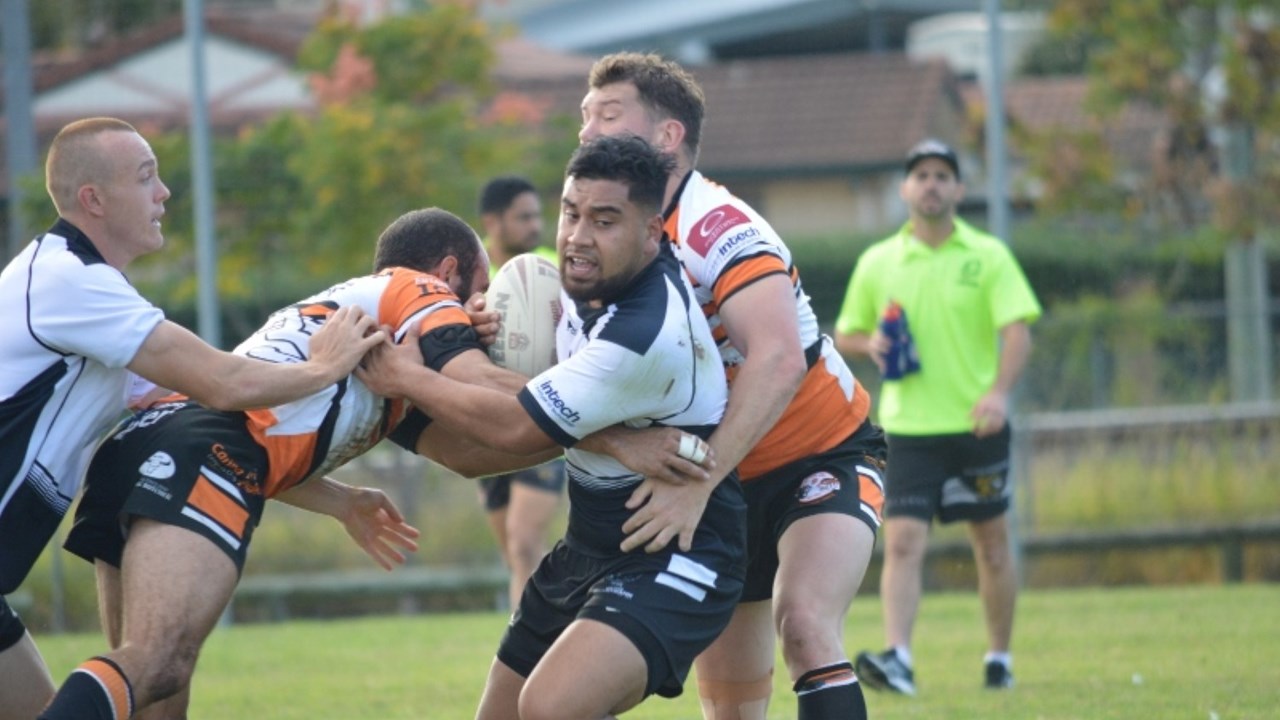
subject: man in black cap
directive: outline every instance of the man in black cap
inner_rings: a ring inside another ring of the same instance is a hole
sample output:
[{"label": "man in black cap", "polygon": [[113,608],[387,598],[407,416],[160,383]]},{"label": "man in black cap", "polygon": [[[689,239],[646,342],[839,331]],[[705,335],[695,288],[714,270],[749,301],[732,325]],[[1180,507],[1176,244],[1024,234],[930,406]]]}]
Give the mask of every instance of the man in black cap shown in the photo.
[{"label": "man in black cap", "polygon": [[888,649],[880,653],[859,653],[854,670],[866,686],[914,696],[916,691],[910,651],[911,635],[921,596],[921,572],[931,523],[969,522],[989,643],[984,659],[985,687],[996,689],[1012,686],[1010,647],[1016,592],[1007,514],[1013,486],[1009,480],[1009,395],[1032,349],[1028,325],[1040,315],[1040,307],[1015,258],[1003,242],[968,225],[954,214],[964,192],[956,152],[941,141],[929,139],[908,151],[900,194],[909,209],[909,221],[892,236],[868,248],[857,262],[836,326],[837,347],[846,354],[869,356],[884,371],[892,343],[879,322],[891,305],[895,321],[909,320],[920,369],[897,377],[886,374],[882,387],[879,419],[888,436],[888,470],[885,480],[884,561],[880,589]]}]

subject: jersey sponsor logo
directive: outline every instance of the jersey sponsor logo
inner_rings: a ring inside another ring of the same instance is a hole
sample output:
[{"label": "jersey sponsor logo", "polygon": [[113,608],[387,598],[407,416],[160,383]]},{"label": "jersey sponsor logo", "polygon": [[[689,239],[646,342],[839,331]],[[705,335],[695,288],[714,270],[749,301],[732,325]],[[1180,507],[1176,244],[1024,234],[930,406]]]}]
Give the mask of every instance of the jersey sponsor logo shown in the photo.
[{"label": "jersey sponsor logo", "polygon": [[162,451],[156,451],[139,468],[139,473],[145,477],[160,480],[164,480],[172,477],[176,471],[174,459],[167,453]]},{"label": "jersey sponsor logo", "polygon": [[576,424],[581,418],[580,414],[575,410],[569,407],[559,395],[557,391],[553,388],[550,380],[547,380],[536,387],[547,404],[565,421],[570,424]]},{"label": "jersey sponsor logo", "polygon": [[760,237],[760,231],[756,226],[752,226],[735,235],[719,245],[717,254],[723,257],[745,240]]},{"label": "jersey sponsor logo", "polygon": [[714,242],[728,230],[739,225],[750,222],[748,216],[740,210],[727,204],[715,208],[694,224],[691,235],[688,239],[688,245],[700,255],[706,256]]},{"label": "jersey sponsor logo", "polygon": [[797,492],[799,502],[806,505],[822,502],[834,496],[841,486],[840,480],[828,472],[820,471],[803,479]]}]

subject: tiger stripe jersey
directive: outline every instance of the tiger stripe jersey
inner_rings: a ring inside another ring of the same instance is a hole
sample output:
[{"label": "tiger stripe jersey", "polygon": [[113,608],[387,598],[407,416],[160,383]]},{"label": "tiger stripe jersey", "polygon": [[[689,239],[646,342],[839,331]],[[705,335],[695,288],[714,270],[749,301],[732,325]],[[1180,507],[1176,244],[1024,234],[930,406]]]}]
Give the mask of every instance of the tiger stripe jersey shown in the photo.
[{"label": "tiger stripe jersey", "polygon": [[708,319],[731,385],[744,356],[730,341],[719,317],[719,308],[738,291],[767,276],[785,274],[792,282],[800,339],[810,366],[803,383],[778,421],[737,467],[744,483],[790,462],[828,450],[852,434],[870,414],[870,398],[829,339],[822,333],[788,248],[768,222],[749,205],[695,170],[685,177],[665,215],[664,228],[694,288],[696,298]]},{"label": "tiger stripe jersey", "polygon": [[[389,401],[373,394],[358,378],[351,376],[317,393],[288,404],[246,412],[248,428],[253,438],[269,452],[270,471],[263,491],[270,498],[313,475],[327,472],[362,454],[386,436],[405,416],[408,406],[401,401]],[[451,325],[471,327],[462,303],[445,282],[434,276],[402,268],[393,268],[368,276],[349,280],[274,313],[263,326],[234,350],[236,354],[268,362],[299,363],[309,359],[309,339],[339,307],[356,305],[378,320],[378,324],[394,327],[397,342],[416,323],[424,342],[438,343],[431,333]],[[432,355],[442,362],[469,348],[481,349],[474,336],[458,335],[452,348],[432,347]]]}]

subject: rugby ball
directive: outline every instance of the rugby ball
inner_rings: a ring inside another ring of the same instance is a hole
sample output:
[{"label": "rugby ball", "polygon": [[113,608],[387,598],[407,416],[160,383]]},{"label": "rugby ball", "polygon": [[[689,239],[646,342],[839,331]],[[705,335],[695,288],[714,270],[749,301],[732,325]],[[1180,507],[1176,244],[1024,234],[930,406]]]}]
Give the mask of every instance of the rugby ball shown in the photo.
[{"label": "rugby ball", "polygon": [[512,258],[501,267],[492,279],[486,294],[486,309],[499,313],[499,329],[494,342],[488,349],[491,360],[499,366],[532,377],[546,370],[556,363],[555,333],[562,311],[560,296],[561,286],[557,267],[551,261],[532,253],[525,253]]}]

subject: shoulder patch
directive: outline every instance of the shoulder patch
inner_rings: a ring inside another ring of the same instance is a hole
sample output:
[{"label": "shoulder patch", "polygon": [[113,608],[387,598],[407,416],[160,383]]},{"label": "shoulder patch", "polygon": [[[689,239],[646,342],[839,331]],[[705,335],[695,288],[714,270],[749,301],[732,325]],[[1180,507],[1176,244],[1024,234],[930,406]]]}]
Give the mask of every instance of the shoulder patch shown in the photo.
[{"label": "shoulder patch", "polygon": [[705,257],[714,242],[728,230],[738,225],[750,222],[750,218],[743,212],[730,204],[724,204],[712,210],[693,224],[687,243],[690,248]]}]

